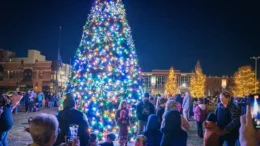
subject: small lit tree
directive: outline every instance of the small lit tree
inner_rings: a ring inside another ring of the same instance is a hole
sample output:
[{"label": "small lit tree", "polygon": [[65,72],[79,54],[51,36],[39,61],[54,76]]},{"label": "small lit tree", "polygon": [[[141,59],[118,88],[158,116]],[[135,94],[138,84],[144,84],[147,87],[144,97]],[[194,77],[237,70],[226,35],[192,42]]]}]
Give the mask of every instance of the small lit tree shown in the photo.
[{"label": "small lit tree", "polygon": [[206,76],[203,74],[202,69],[200,65],[200,63],[198,60],[195,68],[195,72],[192,76],[190,82],[190,92],[192,97],[197,98],[203,97],[205,94],[205,86]]},{"label": "small lit tree", "polygon": [[[241,97],[246,96],[253,93],[258,90],[259,86],[259,82],[257,81],[255,81],[255,74],[251,67],[252,66],[243,66],[238,69],[238,70],[234,75],[234,85],[235,83],[233,90],[233,94],[236,96]],[[256,88],[258,89],[255,89]]]},{"label": "small lit tree", "polygon": [[167,80],[165,84],[165,93],[168,95],[174,95],[178,93],[178,91],[176,83],[176,77],[175,72],[173,67],[171,67],[169,72],[169,76],[168,74]]}]

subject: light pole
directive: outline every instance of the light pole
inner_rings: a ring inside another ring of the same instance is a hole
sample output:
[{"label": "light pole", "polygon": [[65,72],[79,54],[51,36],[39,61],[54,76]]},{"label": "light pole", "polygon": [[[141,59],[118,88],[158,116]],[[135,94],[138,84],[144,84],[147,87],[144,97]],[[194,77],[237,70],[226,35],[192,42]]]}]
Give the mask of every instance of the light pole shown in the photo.
[{"label": "light pole", "polygon": [[256,88],[257,83],[256,85],[257,77],[257,62],[259,58],[260,60],[260,56],[256,57],[251,57],[250,59],[256,60],[255,61],[255,94],[257,91],[257,86]]}]

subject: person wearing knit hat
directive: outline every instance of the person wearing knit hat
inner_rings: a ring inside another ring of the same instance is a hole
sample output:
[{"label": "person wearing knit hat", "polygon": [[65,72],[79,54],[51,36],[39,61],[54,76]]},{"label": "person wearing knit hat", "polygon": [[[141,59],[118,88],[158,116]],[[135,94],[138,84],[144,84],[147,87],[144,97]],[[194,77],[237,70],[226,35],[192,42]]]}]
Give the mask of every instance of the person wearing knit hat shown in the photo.
[{"label": "person wearing knit hat", "polygon": [[85,114],[80,111],[75,109],[75,105],[76,105],[73,94],[69,93],[67,93],[66,96],[66,98],[63,103],[64,109],[59,112],[57,116],[59,124],[60,131],[58,135],[56,143],[53,145],[56,146],[65,142],[65,135],[66,137],[69,133],[69,126],[72,125],[77,125],[79,126],[77,135],[79,136],[80,140],[80,146],[84,146],[88,144],[89,140],[89,134],[88,130],[89,126],[88,122],[87,117]]},{"label": "person wearing knit hat", "polygon": [[72,93],[68,93],[67,92],[66,97],[63,103],[63,107],[66,108],[74,108],[75,106],[75,101]]}]

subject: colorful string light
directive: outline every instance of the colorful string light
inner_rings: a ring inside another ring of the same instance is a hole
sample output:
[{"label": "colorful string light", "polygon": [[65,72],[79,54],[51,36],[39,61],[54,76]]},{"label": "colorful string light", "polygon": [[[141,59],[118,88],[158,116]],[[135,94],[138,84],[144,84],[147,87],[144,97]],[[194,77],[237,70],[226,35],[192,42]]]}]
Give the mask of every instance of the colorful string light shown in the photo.
[{"label": "colorful string light", "polygon": [[135,135],[137,126],[135,112],[135,106],[142,96],[141,75],[141,70],[139,66],[135,49],[134,42],[131,35],[131,30],[126,19],[126,16],[124,6],[121,0],[97,0],[94,4],[85,26],[80,44],[75,56],[73,66],[71,77],[67,85],[67,91],[74,93],[79,102],[78,109],[86,113],[91,127],[88,131],[97,133],[98,137],[104,139],[104,137],[109,132],[113,132],[117,133],[118,130],[115,122],[115,112],[122,100],[127,100],[127,102],[130,106],[130,115],[132,115],[130,119],[131,124],[129,133],[131,138]]}]

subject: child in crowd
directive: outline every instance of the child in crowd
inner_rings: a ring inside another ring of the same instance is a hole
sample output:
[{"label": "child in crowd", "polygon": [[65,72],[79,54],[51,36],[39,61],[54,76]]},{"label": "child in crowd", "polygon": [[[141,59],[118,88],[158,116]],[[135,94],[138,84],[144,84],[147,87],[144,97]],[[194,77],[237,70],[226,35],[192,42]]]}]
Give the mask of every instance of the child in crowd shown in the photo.
[{"label": "child in crowd", "polygon": [[203,123],[206,119],[207,113],[207,105],[204,104],[204,101],[201,97],[198,101],[198,105],[194,105],[193,112],[194,110],[194,119],[196,122],[197,123],[198,135],[201,138],[203,138]]},{"label": "child in crowd", "polygon": [[120,114],[120,118],[117,120],[117,124],[119,127],[119,145],[122,146],[127,146],[127,145],[128,139],[127,141],[128,133],[128,127],[130,124],[129,125],[129,120],[127,116],[127,112],[125,110],[121,110]]},{"label": "child in crowd", "polygon": [[89,146],[97,146],[97,135],[95,133],[91,133],[89,134],[90,138],[88,145]]},{"label": "child in crowd", "polygon": [[146,144],[147,138],[146,137],[142,135],[138,135],[135,141],[135,145],[133,146],[145,146]]},{"label": "child in crowd", "polygon": [[114,141],[116,137],[114,133],[108,133],[106,137],[106,141],[104,143],[100,143],[99,146],[114,146],[113,141]]},{"label": "child in crowd", "polygon": [[217,119],[216,115],[212,113],[210,113],[207,118],[204,124],[205,129],[204,138],[204,146],[219,146],[219,138],[220,130],[216,123]]}]

